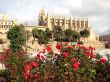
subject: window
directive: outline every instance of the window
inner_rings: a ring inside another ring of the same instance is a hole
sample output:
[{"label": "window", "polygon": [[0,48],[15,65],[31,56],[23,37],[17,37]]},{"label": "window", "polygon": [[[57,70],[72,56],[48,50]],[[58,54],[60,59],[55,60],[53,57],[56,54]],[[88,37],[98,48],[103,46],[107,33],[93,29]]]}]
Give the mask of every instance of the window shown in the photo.
[{"label": "window", "polygon": [[1,26],[3,23],[4,22],[1,22]]},{"label": "window", "polygon": [[7,25],[7,22],[4,23]]}]

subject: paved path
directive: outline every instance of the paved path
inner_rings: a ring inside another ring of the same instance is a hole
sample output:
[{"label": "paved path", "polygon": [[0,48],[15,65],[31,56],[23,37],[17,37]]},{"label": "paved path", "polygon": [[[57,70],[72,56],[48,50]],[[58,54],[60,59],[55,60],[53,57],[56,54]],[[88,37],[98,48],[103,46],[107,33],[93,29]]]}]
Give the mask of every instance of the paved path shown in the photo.
[{"label": "paved path", "polygon": [[110,49],[100,49],[96,50],[93,52],[98,53],[103,56],[107,56],[105,55],[108,54],[110,55]]}]

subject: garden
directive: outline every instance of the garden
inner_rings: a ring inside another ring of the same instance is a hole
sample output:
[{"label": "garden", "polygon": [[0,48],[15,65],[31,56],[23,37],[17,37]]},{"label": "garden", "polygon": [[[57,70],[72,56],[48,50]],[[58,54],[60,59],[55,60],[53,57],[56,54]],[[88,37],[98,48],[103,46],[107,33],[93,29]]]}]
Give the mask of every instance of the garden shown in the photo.
[{"label": "garden", "polygon": [[[110,80],[110,55],[106,53],[106,57],[104,57],[99,54],[95,54],[94,52],[95,48],[91,46],[87,47],[84,46],[79,44],[80,43],[75,44],[71,44],[68,42],[57,42],[56,46],[57,52],[56,52],[52,49],[50,45],[47,44],[45,48],[37,53],[35,56],[30,58],[27,54],[27,50],[25,50],[22,46],[25,42],[24,36],[23,35],[24,31],[20,31],[21,28],[17,27],[16,28],[18,29],[12,28],[14,29],[13,31],[9,31],[7,36],[10,41],[10,47],[2,52],[0,56],[0,62],[2,62],[5,66],[5,70],[1,70],[0,73],[0,82],[109,82]],[[16,30],[18,34],[12,34],[10,33],[15,33]]]}]

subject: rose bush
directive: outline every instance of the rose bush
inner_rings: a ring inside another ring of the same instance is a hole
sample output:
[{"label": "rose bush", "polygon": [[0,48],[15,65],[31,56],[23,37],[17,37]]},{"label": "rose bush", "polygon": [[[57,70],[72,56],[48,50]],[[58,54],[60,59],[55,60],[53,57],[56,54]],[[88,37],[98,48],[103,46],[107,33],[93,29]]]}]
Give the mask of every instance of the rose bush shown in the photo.
[{"label": "rose bush", "polygon": [[24,67],[26,63],[28,63],[29,60],[24,50],[20,50],[19,52],[14,52],[10,49],[6,49],[6,51],[5,49],[0,58],[0,62],[1,62],[5,65],[5,69],[8,70],[9,74],[10,72],[10,78],[14,79],[16,81],[20,81],[24,80],[23,71],[23,67]]},{"label": "rose bush", "polygon": [[108,55],[107,54],[107,58],[105,58],[97,54],[93,54],[95,53],[93,52],[95,48],[91,47],[86,47],[82,45],[76,44],[77,45],[72,45],[68,43],[59,43],[56,45],[57,51],[58,52],[54,52],[51,47],[51,46],[48,45],[43,51],[39,51],[38,54],[36,54],[34,58],[31,58],[27,57],[26,53],[22,50],[19,52],[13,52],[9,49],[3,52],[2,57],[1,55],[0,59],[5,65],[6,69],[8,69],[12,75],[10,76],[15,78],[15,81],[22,82],[20,81],[27,82],[65,82],[109,82],[110,78],[110,56]]}]

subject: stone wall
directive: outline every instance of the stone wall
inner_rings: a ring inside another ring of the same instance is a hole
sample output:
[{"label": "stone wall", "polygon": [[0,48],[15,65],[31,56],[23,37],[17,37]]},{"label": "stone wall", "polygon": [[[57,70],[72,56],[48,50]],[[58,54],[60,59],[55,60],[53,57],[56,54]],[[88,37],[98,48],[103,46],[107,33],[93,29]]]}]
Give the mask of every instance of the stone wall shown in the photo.
[{"label": "stone wall", "polygon": [[97,49],[104,49],[105,47],[105,43],[97,42],[98,41],[94,42],[86,42],[85,41],[84,46],[91,46],[96,48]]}]

